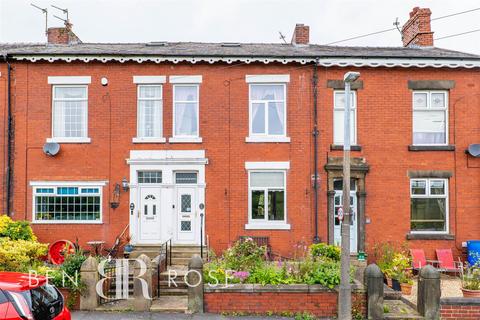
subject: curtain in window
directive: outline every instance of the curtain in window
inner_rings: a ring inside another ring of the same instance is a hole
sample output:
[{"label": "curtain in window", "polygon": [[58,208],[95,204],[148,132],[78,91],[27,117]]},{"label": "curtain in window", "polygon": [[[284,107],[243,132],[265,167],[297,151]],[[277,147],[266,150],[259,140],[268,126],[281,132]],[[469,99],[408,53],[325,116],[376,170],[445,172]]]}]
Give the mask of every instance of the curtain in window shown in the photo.
[{"label": "curtain in window", "polygon": [[53,134],[54,137],[86,137],[87,105],[86,88],[80,87],[56,87],[54,91]]},{"label": "curtain in window", "polygon": [[197,126],[198,118],[198,105],[197,86],[179,86],[175,88],[175,135],[180,136],[198,136],[198,124]]},{"label": "curtain in window", "polygon": [[139,86],[139,110],[138,137],[162,137],[162,114],[161,86]]},{"label": "curtain in window", "polygon": [[[285,125],[284,121],[285,117],[285,106],[284,85],[251,85],[251,100],[256,102],[252,102],[252,133],[275,135],[281,135],[285,134]],[[268,132],[266,132],[265,124],[265,120],[268,121]],[[268,119],[266,117],[266,113],[268,113]]]},{"label": "curtain in window", "polygon": [[414,111],[413,116],[413,140],[414,144],[442,144],[446,143],[446,136],[445,115],[445,111]]}]

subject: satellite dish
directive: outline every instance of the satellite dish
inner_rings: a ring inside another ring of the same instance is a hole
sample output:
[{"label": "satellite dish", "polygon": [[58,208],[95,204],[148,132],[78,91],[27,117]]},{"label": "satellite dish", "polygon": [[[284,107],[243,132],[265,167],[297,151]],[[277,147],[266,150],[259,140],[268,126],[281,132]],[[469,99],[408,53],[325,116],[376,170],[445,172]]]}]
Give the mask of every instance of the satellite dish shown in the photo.
[{"label": "satellite dish", "polygon": [[471,144],[468,146],[467,153],[474,157],[480,157],[480,144]]},{"label": "satellite dish", "polygon": [[58,143],[54,142],[48,142],[43,146],[43,150],[45,154],[49,156],[53,156],[57,155],[60,150],[60,146]]}]

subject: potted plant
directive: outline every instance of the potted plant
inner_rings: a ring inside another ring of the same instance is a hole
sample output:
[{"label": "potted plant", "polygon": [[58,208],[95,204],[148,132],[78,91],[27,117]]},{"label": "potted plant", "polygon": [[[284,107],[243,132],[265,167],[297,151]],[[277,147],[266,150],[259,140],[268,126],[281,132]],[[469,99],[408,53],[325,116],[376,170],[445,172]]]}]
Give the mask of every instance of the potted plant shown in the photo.
[{"label": "potted plant", "polygon": [[411,295],[413,283],[413,275],[411,271],[412,270],[403,270],[405,271],[400,274],[399,280],[402,294],[407,295]]},{"label": "potted plant", "polygon": [[405,278],[405,274],[407,270],[411,264],[409,256],[403,253],[399,252],[398,252],[394,254],[392,262],[392,287],[394,290],[401,291],[401,280]]},{"label": "potted plant", "polygon": [[462,287],[461,289],[464,297],[479,298],[480,296],[480,266],[477,264],[465,268],[465,270],[462,275]]},{"label": "potted plant", "polygon": [[129,254],[133,251],[134,247],[130,242],[131,242],[132,238],[130,235],[126,235],[124,240],[126,244],[124,246],[124,254]]}]

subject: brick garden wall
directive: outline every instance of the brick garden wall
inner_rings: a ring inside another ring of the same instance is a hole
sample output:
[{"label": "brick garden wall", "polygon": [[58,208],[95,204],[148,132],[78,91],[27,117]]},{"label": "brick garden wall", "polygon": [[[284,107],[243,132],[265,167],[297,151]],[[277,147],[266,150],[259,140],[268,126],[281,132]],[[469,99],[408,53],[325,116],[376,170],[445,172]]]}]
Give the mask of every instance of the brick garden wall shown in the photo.
[{"label": "brick garden wall", "polygon": [[441,319],[452,319],[459,320],[480,319],[480,298],[441,298]]},{"label": "brick garden wall", "polygon": [[[205,312],[218,313],[275,314],[293,314],[305,312],[320,317],[334,317],[337,313],[338,308],[337,304],[338,292],[335,290],[330,290],[318,285],[286,285],[272,286],[250,285],[238,285],[227,289],[213,289],[206,286],[204,294],[204,304]],[[353,308],[364,316],[366,312],[366,304],[365,291],[358,289],[353,292]]]}]

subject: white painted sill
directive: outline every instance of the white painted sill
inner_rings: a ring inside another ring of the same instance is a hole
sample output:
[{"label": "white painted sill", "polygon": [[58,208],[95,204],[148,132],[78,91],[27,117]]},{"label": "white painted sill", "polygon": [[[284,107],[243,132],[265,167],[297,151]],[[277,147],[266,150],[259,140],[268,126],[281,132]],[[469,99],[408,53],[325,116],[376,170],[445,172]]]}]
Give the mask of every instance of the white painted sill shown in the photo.
[{"label": "white painted sill", "polygon": [[290,137],[278,137],[258,136],[248,136],[250,137],[246,137],[245,140],[248,143],[290,143],[291,141]]},{"label": "white painted sill", "polygon": [[50,225],[54,224],[65,225],[73,224],[71,225],[100,225],[104,223],[101,221],[81,221],[69,220],[63,221],[59,220],[53,221],[34,221],[36,220],[32,221],[32,224],[37,224]]},{"label": "white painted sill", "polygon": [[46,141],[48,143],[87,143],[91,143],[91,138],[65,138],[56,137],[52,138],[47,138]]},{"label": "white painted sill", "polygon": [[248,230],[290,230],[291,228],[290,224],[282,223],[247,223],[249,224],[245,224],[245,229]]},{"label": "white painted sill", "polygon": [[170,143],[202,143],[202,141],[203,141],[201,137],[170,137],[168,141]]},{"label": "white painted sill", "polygon": [[156,138],[145,138],[135,137],[132,139],[132,143],[136,143],[134,144],[141,143],[164,143],[166,142],[166,138],[162,137]]}]

